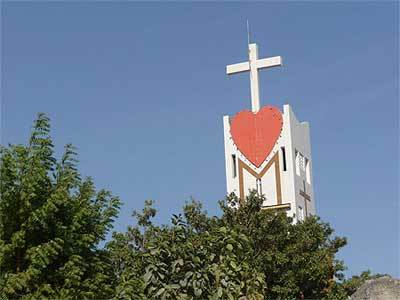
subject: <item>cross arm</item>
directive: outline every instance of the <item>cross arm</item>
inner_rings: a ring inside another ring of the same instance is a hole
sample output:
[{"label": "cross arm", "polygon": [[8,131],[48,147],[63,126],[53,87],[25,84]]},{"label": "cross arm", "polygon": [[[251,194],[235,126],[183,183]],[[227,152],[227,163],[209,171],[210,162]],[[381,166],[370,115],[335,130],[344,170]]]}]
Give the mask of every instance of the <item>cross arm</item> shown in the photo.
[{"label": "cross arm", "polygon": [[276,57],[271,57],[257,60],[257,68],[267,68],[271,67],[282,66],[282,60],[281,56],[274,56]]},{"label": "cross arm", "polygon": [[249,62],[243,62],[245,63],[240,63],[229,65],[226,68],[226,74],[228,75],[232,74],[237,73],[248,71],[250,70]]},{"label": "cross arm", "polygon": [[311,201],[311,199],[310,195],[306,194],[304,191],[300,191],[300,193],[298,193],[306,199],[306,200]]}]

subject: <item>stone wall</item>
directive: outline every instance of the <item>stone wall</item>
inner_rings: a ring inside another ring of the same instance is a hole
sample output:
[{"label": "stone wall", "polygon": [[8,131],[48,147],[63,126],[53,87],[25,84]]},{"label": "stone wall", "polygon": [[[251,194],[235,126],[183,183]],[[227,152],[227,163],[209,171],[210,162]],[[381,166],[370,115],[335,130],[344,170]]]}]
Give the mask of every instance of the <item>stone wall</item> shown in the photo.
[{"label": "stone wall", "polygon": [[400,280],[392,278],[388,276],[384,276],[376,279],[366,281],[350,298],[350,300],[400,300]]}]

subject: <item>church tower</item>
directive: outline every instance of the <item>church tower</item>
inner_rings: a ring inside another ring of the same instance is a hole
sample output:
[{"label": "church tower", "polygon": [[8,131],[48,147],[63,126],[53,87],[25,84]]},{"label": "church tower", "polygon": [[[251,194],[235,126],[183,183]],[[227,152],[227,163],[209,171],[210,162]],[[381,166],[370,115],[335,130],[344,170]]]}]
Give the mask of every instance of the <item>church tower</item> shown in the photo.
[{"label": "church tower", "polygon": [[252,111],[244,110],[233,116],[223,116],[227,191],[229,195],[233,191],[243,202],[250,190],[256,189],[260,194],[264,194],[266,199],[263,204],[264,209],[283,209],[297,221],[301,221],[310,215],[315,214],[312,174],[312,166],[309,123],[305,122],[299,122],[289,104],[284,105],[282,113],[278,108],[268,105],[260,108],[258,73],[259,69],[282,66],[282,58],[279,56],[261,59],[258,58],[258,48],[256,44],[249,44],[249,61],[226,66],[226,71],[228,75],[236,73],[249,71],[250,75]]}]

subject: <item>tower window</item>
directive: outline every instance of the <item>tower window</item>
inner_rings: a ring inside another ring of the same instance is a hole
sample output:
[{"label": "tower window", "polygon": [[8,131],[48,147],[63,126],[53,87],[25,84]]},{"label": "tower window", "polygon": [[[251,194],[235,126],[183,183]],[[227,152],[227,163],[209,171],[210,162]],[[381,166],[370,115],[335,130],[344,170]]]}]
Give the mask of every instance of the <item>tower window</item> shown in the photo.
[{"label": "tower window", "polygon": [[305,171],[305,158],[300,152],[300,161],[299,159],[300,163],[300,168],[304,173]]},{"label": "tower window", "polygon": [[295,165],[296,173],[299,177],[300,175],[300,154],[296,149],[295,154]]},{"label": "tower window", "polygon": [[310,162],[306,157],[305,160],[305,164],[306,180],[309,185],[311,183],[310,168]]},{"label": "tower window", "polygon": [[287,171],[286,155],[285,148],[286,147],[281,147],[282,154],[283,166],[283,171]]},{"label": "tower window", "polygon": [[302,207],[300,206],[298,206],[298,220],[300,221],[304,221],[304,211]]},{"label": "tower window", "polygon": [[257,191],[258,195],[262,195],[262,186],[261,179],[259,178],[257,178],[256,183]]},{"label": "tower window", "polygon": [[306,163],[307,159],[304,156],[304,155],[299,152],[300,151],[295,150],[295,161],[296,173],[299,177],[301,171],[304,172],[306,171]]},{"label": "tower window", "polygon": [[232,177],[235,178],[237,177],[237,166],[236,155],[234,154],[232,154]]}]

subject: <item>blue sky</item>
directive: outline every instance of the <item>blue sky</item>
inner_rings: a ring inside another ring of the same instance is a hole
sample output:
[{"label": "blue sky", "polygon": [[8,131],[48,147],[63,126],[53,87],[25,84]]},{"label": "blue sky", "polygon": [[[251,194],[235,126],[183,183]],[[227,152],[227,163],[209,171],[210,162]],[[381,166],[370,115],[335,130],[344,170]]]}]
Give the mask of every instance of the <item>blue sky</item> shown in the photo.
[{"label": "blue sky", "polygon": [[25,143],[37,111],[46,112],[51,118],[57,156],[61,153],[63,145],[70,142],[79,148],[80,170],[84,175],[92,176],[98,188],[109,189],[123,200],[124,204],[114,229],[121,231],[132,223],[131,210],[141,208],[145,199],[154,199],[159,210],[157,222],[166,223],[191,196],[202,201],[210,214],[219,214],[217,201],[225,197],[225,177],[222,116],[250,108],[248,73],[229,77],[225,76],[225,65],[243,61],[247,58],[246,18],[250,21],[252,41],[259,43],[261,57],[279,55],[283,57],[284,67],[260,72],[261,103],[279,106],[290,103],[299,119],[310,121],[314,171],[314,187],[318,214],[336,229],[337,234],[348,237],[349,245],[339,253],[348,266],[348,276],[366,269],[400,277],[399,244],[399,56],[399,4],[394,2],[344,3],[289,2],[283,3],[232,3],[40,2],[2,2],[2,39],[1,144]]}]

